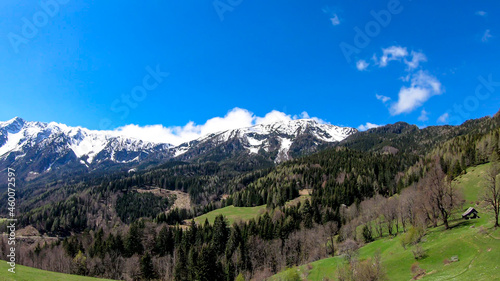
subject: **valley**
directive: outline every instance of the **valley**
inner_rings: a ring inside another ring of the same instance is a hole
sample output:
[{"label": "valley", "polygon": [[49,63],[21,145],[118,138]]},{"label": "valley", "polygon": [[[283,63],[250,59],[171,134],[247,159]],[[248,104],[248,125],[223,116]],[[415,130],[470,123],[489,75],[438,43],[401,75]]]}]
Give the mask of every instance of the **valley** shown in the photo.
[{"label": "valley", "polygon": [[200,1],[134,1],[54,0],[24,1],[0,0],[0,29],[5,33],[0,45],[0,281],[363,281],[454,280],[500,281],[500,63],[500,6],[498,1],[260,1],[226,0]]},{"label": "valley", "polygon": [[[21,229],[19,235],[19,269],[34,275],[40,268],[42,276],[50,276],[55,271],[68,274],[77,281],[79,276],[131,280],[138,278],[149,280],[311,280],[338,279],[342,273],[349,278],[360,272],[370,272],[382,280],[406,280],[415,277],[431,280],[473,276],[482,280],[491,279],[496,268],[491,262],[497,253],[498,230],[492,227],[494,215],[483,199],[484,188],[493,178],[486,180],[498,163],[500,116],[499,112],[494,116],[469,121],[459,126],[428,127],[423,129],[404,123],[391,124],[361,132],[327,126],[305,120],[239,129],[208,136],[183,146],[183,154],[168,152],[164,158],[152,156],[130,162],[100,162],[111,165],[103,170],[96,166],[93,171],[81,170],[81,166],[59,166],[73,176],[59,180],[58,170],[40,171],[43,175],[29,181],[22,181],[17,191],[18,223]],[[472,205],[482,218],[464,221],[459,214]],[[39,154],[39,164],[53,160],[52,154]],[[20,141],[20,148],[28,153],[32,141]],[[20,151],[13,149],[4,160],[12,159]],[[0,250],[4,253],[6,241],[2,235]],[[54,279],[67,277],[54,273]],[[294,141],[283,142],[287,135]],[[285,160],[283,143],[287,143]],[[57,151],[69,151],[71,146]]]}]

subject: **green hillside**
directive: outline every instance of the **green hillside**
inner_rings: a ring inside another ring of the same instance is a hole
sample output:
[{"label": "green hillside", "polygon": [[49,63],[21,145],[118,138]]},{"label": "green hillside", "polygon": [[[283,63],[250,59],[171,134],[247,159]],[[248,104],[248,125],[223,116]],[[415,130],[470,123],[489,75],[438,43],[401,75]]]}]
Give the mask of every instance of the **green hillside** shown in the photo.
[{"label": "green hillside", "polygon": [[41,281],[89,281],[106,280],[110,279],[101,279],[60,273],[42,270],[26,266],[16,265],[16,273],[14,274],[8,272],[9,266],[5,261],[0,261],[0,281],[34,281],[32,280]]},{"label": "green hillside", "polygon": [[212,225],[214,223],[215,217],[222,214],[228,221],[230,225],[235,221],[238,220],[244,221],[249,220],[256,217],[261,214],[265,212],[266,208],[266,205],[264,205],[253,207],[235,207],[231,205],[220,209],[215,210],[200,216],[194,219],[197,224],[203,224],[207,218]]},{"label": "green hillside", "polygon": [[[223,215],[228,221],[230,226],[236,221],[247,221],[253,218],[255,218],[262,214],[266,211],[266,205],[262,205],[253,207],[236,207],[232,205],[223,208],[212,211],[202,215],[195,218],[194,219],[197,224],[203,224],[207,218],[212,225],[215,219],[219,215]],[[310,198],[310,195],[306,194],[302,194],[302,195],[286,203],[287,206],[297,204],[300,202],[303,203],[305,200]]]},{"label": "green hillside", "polygon": [[[451,225],[452,229],[444,231],[442,226],[435,228],[430,228],[421,245],[426,252],[427,257],[418,261],[419,266],[427,272],[421,280],[500,280],[500,229],[493,229],[493,213],[481,204],[476,207],[475,203],[479,200],[482,189],[483,176],[489,164],[468,168],[467,173],[455,180],[463,188],[466,201],[464,208],[473,206],[479,211],[480,219],[463,221],[457,213]],[[377,250],[381,251],[382,260],[389,280],[409,280],[413,277],[410,270],[411,265],[416,262],[410,248],[405,250],[400,243],[402,234],[392,238],[383,238],[368,244],[360,249],[359,254],[360,260],[372,257]],[[290,280],[287,276],[292,276],[291,271],[298,271],[300,276],[305,280],[335,280],[337,266],[344,264],[343,258],[338,256],[321,260],[282,272],[274,276],[269,280]],[[458,255],[459,261],[447,264],[444,261]]]}]

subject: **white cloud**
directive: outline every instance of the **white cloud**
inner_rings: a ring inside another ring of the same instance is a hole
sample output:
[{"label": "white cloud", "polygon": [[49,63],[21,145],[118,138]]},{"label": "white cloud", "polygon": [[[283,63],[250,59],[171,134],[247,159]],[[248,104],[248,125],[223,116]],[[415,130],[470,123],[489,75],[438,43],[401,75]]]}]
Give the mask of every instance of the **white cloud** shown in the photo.
[{"label": "white cloud", "polygon": [[[309,114],[305,111],[303,111],[300,115],[300,119],[310,119],[310,118]],[[294,119],[298,119],[299,117],[298,118],[295,114]]]},{"label": "white cloud", "polygon": [[444,113],[444,114],[440,116],[437,120],[437,122],[442,123],[447,123],[449,118],[449,113]]},{"label": "white cloud", "polygon": [[406,47],[394,46],[392,46],[387,48],[383,49],[383,54],[379,62],[380,67],[384,67],[387,66],[388,62],[395,60],[400,60],[405,57],[409,55],[408,54]]},{"label": "white cloud", "polygon": [[117,128],[112,132],[116,135],[124,136],[138,139],[146,141],[150,141],[160,143],[169,143],[174,145],[178,145],[185,142],[196,139],[209,134],[227,130],[252,126],[258,124],[266,124],[281,121],[288,121],[301,118],[304,119],[313,119],[320,123],[327,123],[316,117],[310,117],[307,112],[303,112],[298,116],[291,116],[279,111],[274,110],[266,114],[262,117],[257,116],[253,113],[245,109],[238,108],[234,108],[227,113],[224,117],[215,117],[208,120],[203,124],[198,125],[191,121],[183,126],[177,126],[165,127],[162,125],[155,125],[141,126],[132,124]]},{"label": "white cloud", "polygon": [[334,14],[330,19],[331,22],[333,26],[336,26],[340,24],[340,20],[337,14]]},{"label": "white cloud", "polygon": [[357,69],[360,71],[367,70],[365,69],[369,66],[369,62],[368,64],[365,60],[359,60],[356,64]]},{"label": "white cloud", "polygon": [[428,121],[430,119],[428,118],[429,112],[427,112],[424,108],[421,112],[420,116],[418,118],[419,121],[424,122]]},{"label": "white cloud", "polygon": [[411,71],[415,69],[419,66],[421,62],[427,62],[427,57],[421,52],[414,51],[408,52],[406,47],[396,46],[392,46],[384,49],[382,49],[383,53],[379,60],[376,54],[372,55],[372,60],[381,67],[387,66],[390,61],[403,61],[407,66],[406,71]]},{"label": "white cloud", "polygon": [[410,74],[406,74],[408,75],[398,78],[404,82],[409,82],[411,77],[411,76]]},{"label": "white cloud", "polygon": [[494,37],[491,34],[490,29],[487,29],[484,33],[481,39],[482,42],[488,42],[490,38]]},{"label": "white cloud", "polygon": [[292,118],[293,120],[300,119],[311,119],[315,121],[320,124],[330,124],[330,123],[324,120],[317,117],[310,117],[308,113],[305,111],[302,112],[302,113],[298,115],[294,115]]},{"label": "white cloud", "polygon": [[154,125],[141,127],[133,124],[124,126],[116,129],[117,134],[148,141],[170,143],[176,145],[180,144],[184,142],[196,139],[204,135],[220,131],[251,126],[254,122],[256,117],[250,112],[244,109],[235,108],[222,117],[215,117],[208,120],[202,125],[198,125],[191,121],[183,126],[179,126],[165,127],[161,125]]},{"label": "white cloud", "polygon": [[[398,61],[403,63],[407,66],[405,70],[405,75],[399,78],[401,80],[406,83],[410,83],[410,86],[402,86],[398,95],[398,100],[390,105],[389,110],[391,115],[398,115],[404,113],[408,113],[423,105],[429,98],[435,95],[440,95],[442,91],[441,83],[434,77],[421,70],[417,70],[422,62],[426,62],[427,58],[424,53],[413,50],[409,53],[406,47],[398,46],[392,46],[382,49],[383,54],[379,58],[375,53],[372,58],[375,65],[382,67],[387,66],[390,61]],[[376,98],[386,104],[392,98],[377,94]],[[423,110],[419,119],[421,121],[428,121],[427,112]]]},{"label": "white cloud", "polygon": [[412,70],[418,68],[420,62],[426,62],[427,60],[427,58],[424,53],[412,51],[411,54],[411,60],[409,61],[405,59],[404,61],[408,68],[407,70]]},{"label": "white cloud", "polygon": [[380,100],[384,103],[385,103],[390,100],[391,100],[391,98],[383,95],[376,94],[376,98],[379,100]]},{"label": "white cloud", "polygon": [[484,17],[487,16],[487,12],[483,11],[479,10],[481,11],[478,11],[474,14],[476,15]]},{"label": "white cloud", "polygon": [[323,13],[327,14],[329,17],[330,21],[333,26],[336,26],[340,24],[341,23],[339,15],[340,10],[336,8],[327,6],[323,8],[322,9]]},{"label": "white cloud", "polygon": [[398,101],[391,105],[390,111],[391,115],[398,115],[402,113],[408,113],[421,106],[431,97],[435,95],[440,95],[442,91],[441,83],[434,77],[422,71],[420,71],[412,76],[411,83],[410,87],[402,87],[398,95]]},{"label": "white cloud", "polygon": [[[273,110],[265,115],[264,117],[254,117],[254,124],[266,124],[278,122],[283,121],[288,121],[293,120],[291,116],[279,111]],[[307,112],[304,114],[308,116]]]},{"label": "white cloud", "polygon": [[375,124],[368,122],[365,124],[363,124],[359,125],[357,129],[361,131],[365,131],[369,129],[376,128],[382,126],[384,125],[381,125]]}]

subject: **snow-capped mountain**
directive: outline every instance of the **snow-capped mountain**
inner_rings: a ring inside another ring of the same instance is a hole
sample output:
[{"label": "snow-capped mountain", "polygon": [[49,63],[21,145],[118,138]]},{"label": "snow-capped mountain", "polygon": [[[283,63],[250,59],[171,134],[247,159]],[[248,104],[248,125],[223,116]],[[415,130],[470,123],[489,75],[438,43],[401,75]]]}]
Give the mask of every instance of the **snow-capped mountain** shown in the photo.
[{"label": "snow-capped mountain", "polygon": [[208,135],[191,142],[183,144],[175,148],[176,154],[179,158],[187,160],[203,155],[218,147],[222,152],[235,151],[243,149],[251,154],[259,154],[267,157],[277,163],[293,158],[295,156],[315,152],[320,146],[338,142],[357,132],[354,128],[334,126],[334,125],[320,123],[312,119],[297,119],[299,120],[282,121],[269,124],[261,124],[250,127],[230,130],[225,131]]},{"label": "snow-capped mountain", "polygon": [[129,164],[136,164],[147,159],[162,159],[171,157],[171,145],[155,143],[118,136],[108,131],[94,131],[79,127],[72,127],[56,123],[29,122],[17,117],[5,122],[0,122],[0,170],[9,167],[16,168],[29,173],[31,177],[56,169],[65,169],[90,170],[112,165]]},{"label": "snow-capped mountain", "polygon": [[71,127],[57,123],[30,122],[17,117],[5,122],[0,122],[0,171],[10,167],[15,168],[29,179],[51,171],[68,172],[83,172],[97,170],[108,170],[112,167],[119,168],[130,168],[146,162],[157,163],[173,158],[185,161],[218,161],[235,157],[254,156],[269,162],[279,163],[297,156],[314,152],[324,146],[338,142],[357,132],[356,129],[319,123],[311,119],[303,119],[256,125],[251,127],[229,130],[211,134],[175,147],[167,143],[156,143],[120,136],[111,131],[96,131],[78,127]]}]

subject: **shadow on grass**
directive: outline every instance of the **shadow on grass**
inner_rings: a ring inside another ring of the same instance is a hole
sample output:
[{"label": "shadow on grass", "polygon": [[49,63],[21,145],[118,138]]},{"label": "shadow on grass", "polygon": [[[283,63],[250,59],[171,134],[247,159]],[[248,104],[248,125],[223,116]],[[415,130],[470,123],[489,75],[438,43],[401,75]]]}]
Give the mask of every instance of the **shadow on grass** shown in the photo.
[{"label": "shadow on grass", "polygon": [[457,223],[453,225],[450,224],[450,225],[449,229],[453,229],[461,227],[470,226],[474,224],[474,223],[478,221],[475,219],[464,220],[460,219],[461,220],[457,220],[456,219]]}]

